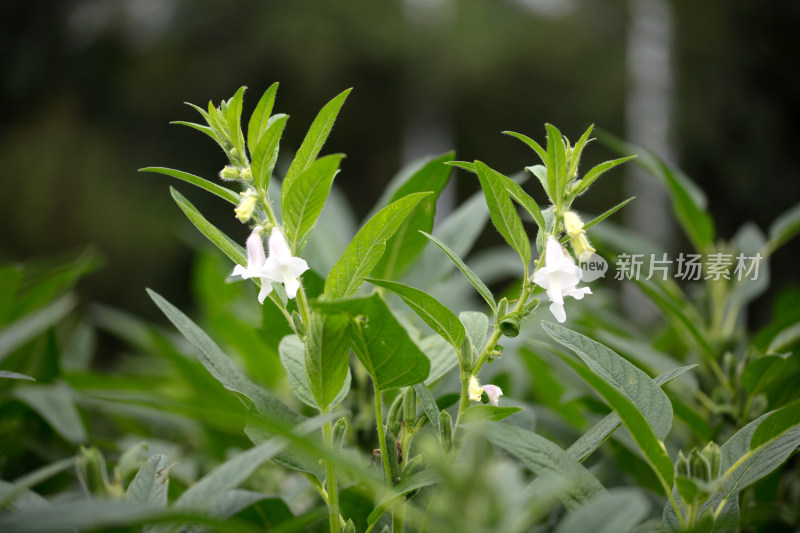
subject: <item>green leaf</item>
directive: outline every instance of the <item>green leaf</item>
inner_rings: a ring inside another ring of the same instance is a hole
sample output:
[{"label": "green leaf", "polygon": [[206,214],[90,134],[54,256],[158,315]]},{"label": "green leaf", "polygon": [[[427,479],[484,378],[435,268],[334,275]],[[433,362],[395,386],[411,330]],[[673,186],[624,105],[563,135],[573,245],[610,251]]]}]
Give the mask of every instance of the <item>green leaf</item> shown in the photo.
[{"label": "green leaf", "polygon": [[439,421],[440,411],[427,385],[423,383],[419,383],[412,386],[428,420],[434,429],[436,434],[438,435],[440,430],[439,425]]},{"label": "green leaf", "polygon": [[545,231],[545,222],[541,210],[532,197],[525,192],[520,185],[504,175],[496,173],[500,175],[507,191],[514,200],[521,206],[527,210],[541,231]]},{"label": "green leaf", "polygon": [[350,322],[345,315],[324,315],[317,313],[313,313],[307,331],[304,354],[305,368],[310,390],[314,397],[318,406],[324,411],[331,405],[336,405],[344,399],[350,388],[350,371],[348,361],[350,342]]},{"label": "green leaf", "polygon": [[715,231],[712,219],[706,210],[706,198],[704,194],[695,183],[677,169],[671,167],[653,153],[649,151],[624,142],[606,133],[601,133],[600,138],[605,144],[618,153],[627,155],[633,153],[639,154],[634,163],[644,169],[666,188],[671,198],[674,212],[682,228],[697,252],[703,252],[713,243]]},{"label": "green leaf", "polygon": [[394,487],[390,493],[381,498],[374,509],[367,518],[367,524],[371,528],[391,506],[403,496],[408,493],[434,484],[439,482],[439,475],[437,471],[429,469],[417,473],[403,480]]},{"label": "green leaf", "polygon": [[245,142],[241,126],[241,118],[243,102],[243,97],[246,87],[242,86],[229,101],[227,112],[225,117],[227,128],[230,134],[231,139],[234,146],[238,151],[242,159],[246,158],[245,146]]},{"label": "green leaf", "polygon": [[498,421],[506,418],[522,410],[518,407],[500,406],[496,406],[488,404],[477,404],[471,406],[465,410],[462,416],[462,423],[467,424],[487,420],[493,420]]},{"label": "green leaf", "polygon": [[0,362],[15,350],[46,331],[64,319],[76,305],[76,298],[71,294],[67,294],[41,308],[32,311],[24,315],[0,330]]},{"label": "green leaf", "polygon": [[670,431],[672,419],[672,409],[668,397],[646,373],[607,347],[574,331],[543,320],[542,326],[546,333],[562,345],[572,350],[590,368],[592,372],[614,387],[637,407],[647,419],[659,439],[663,440]]},{"label": "green leaf", "polygon": [[671,491],[674,474],[674,468],[662,441],[670,429],[672,418],[672,407],[664,392],[643,372],[604,346],[575,332],[548,322],[543,322],[542,327],[551,337],[577,354],[590,367],[591,373],[578,365],[572,366],[617,412],[657,475],[666,495]]},{"label": "green leaf", "polygon": [[[616,412],[612,412],[586,432],[567,449],[568,454],[581,462],[599,448],[602,444],[617,428],[622,421]],[[698,365],[687,365],[666,372],[656,377],[653,381],[660,386],[662,386],[678,377],[684,373],[696,367]]]},{"label": "green leaf", "polygon": [[598,223],[607,218],[626,205],[630,202],[636,198],[632,197],[621,202],[588,222],[584,226],[584,230],[587,230]]},{"label": "green leaf", "polygon": [[[235,456],[213,470],[188,488],[178,499],[174,505],[174,509],[205,509],[225,495],[227,491],[236,487],[246,480],[260,466],[277,455],[287,444],[287,440],[283,437],[275,437]],[[309,419],[297,426],[294,432],[299,435],[306,435],[319,429],[325,421],[331,419],[332,415],[328,414]]]},{"label": "green leaf", "polygon": [[[186,121],[170,121],[170,125],[171,124],[183,125],[199,131],[207,135],[219,144],[222,144],[219,138],[213,129],[207,126],[199,124]],[[204,111],[202,112],[207,115]]]},{"label": "green leaf", "polygon": [[466,333],[476,351],[476,355],[482,350],[488,333],[489,323],[489,319],[484,313],[472,311],[467,311],[459,314],[459,319],[465,327]]},{"label": "green leaf", "polygon": [[514,132],[508,131],[504,131],[503,133],[511,136],[521,141],[535,151],[541,160],[543,164],[547,165],[548,156],[546,150],[542,148],[540,144],[532,139],[522,134]]},{"label": "green leaf", "polygon": [[[204,331],[179,310],[158,294],[148,289],[148,294],[167,317],[183,335],[198,351],[198,358],[200,362],[217,381],[228,390],[242,395],[251,401],[260,418],[264,419],[273,427],[294,427],[305,419],[290,409],[274,396],[254,383],[244,373],[213,341]],[[276,462],[292,468],[312,473],[319,472],[319,464],[309,464],[308,458],[295,453],[291,450],[287,450],[276,456]]]},{"label": "green leaf", "polygon": [[144,504],[150,504],[160,508],[166,508],[169,483],[169,462],[167,456],[161,454],[157,454],[150,457],[139,469],[134,478],[128,486],[125,495],[126,500]]},{"label": "green leaf", "polygon": [[464,340],[465,332],[464,327],[455,314],[433,297],[418,289],[396,282],[366,278],[370,283],[387,289],[400,296],[409,307],[437,333],[449,343],[459,354]]},{"label": "green leaf", "polygon": [[319,409],[319,407],[311,391],[305,365],[304,346],[303,342],[295,335],[287,335],[279,343],[278,350],[281,362],[286,371],[290,387],[295,396],[308,406]]},{"label": "green leaf", "polygon": [[354,295],[363,283],[364,277],[369,275],[377,264],[385,251],[387,241],[398,229],[406,218],[421,200],[431,193],[414,193],[392,203],[379,211],[362,227],[350,243],[342,256],[332,268],[325,283],[325,296],[331,298],[342,298]]},{"label": "green leaf", "polygon": [[390,202],[396,201],[412,193],[427,191],[433,193],[418,204],[392,237],[387,242],[386,251],[373,272],[374,276],[385,279],[395,279],[413,263],[428,242],[428,241],[419,231],[432,232],[436,207],[436,203],[441,192],[449,181],[451,170],[445,163],[452,159],[454,152],[447,153],[421,161],[421,165],[392,195]]},{"label": "green leaf", "polygon": [[378,390],[383,390],[420,383],[427,378],[430,368],[430,361],[411,339],[406,331],[395,318],[380,296],[374,294],[370,297],[346,300],[317,302],[313,305],[324,313],[339,312],[345,313],[352,319],[354,324],[351,328],[352,345],[357,356],[373,379]]},{"label": "green leaf", "polygon": [[526,267],[530,263],[531,255],[531,246],[520,219],[510,199],[501,175],[481,162],[476,160],[475,167],[488,205],[491,218],[495,226],[506,241],[518,254]]},{"label": "green leaf", "polygon": [[569,168],[567,174],[567,181],[571,180],[576,175],[584,147],[590,141],[589,137],[594,127],[592,123],[573,147],[573,151],[571,157],[571,161],[569,161]]},{"label": "green leaf", "polygon": [[768,383],[782,374],[786,365],[785,358],[778,356],[763,356],[747,365],[742,375],[741,382],[748,394],[753,395],[763,391]]},{"label": "green leaf", "polygon": [[283,188],[284,193],[281,198],[283,219],[290,241],[290,247],[294,255],[300,255],[310,235],[326,201],[343,155],[337,154],[323,157],[313,162],[293,180],[290,186]]},{"label": "green leaf", "polygon": [[441,336],[435,334],[423,338],[418,343],[419,347],[426,355],[430,361],[431,367],[428,378],[425,379],[425,384],[430,385],[446,374],[453,368],[457,366],[459,361],[459,356],[452,346]]},{"label": "green leaf", "polygon": [[595,533],[611,533],[630,532],[648,516],[650,505],[647,499],[639,489],[627,488],[614,489],[607,494],[601,495],[574,512],[566,516],[559,525],[555,533],[584,533],[588,531]]},{"label": "green leaf", "polygon": [[566,155],[564,145],[560,131],[554,126],[550,124],[545,124],[547,132],[547,159],[546,163],[548,184],[550,197],[554,205],[559,205],[563,196],[566,183]]},{"label": "green leaf", "polygon": [[276,115],[273,119],[269,120],[267,128],[263,135],[261,135],[257,144],[251,146],[252,153],[251,170],[256,190],[260,192],[268,191],[272,173],[276,162],[279,149],[280,140],[289,117],[285,115]]},{"label": "green leaf", "polygon": [[192,174],[180,171],[163,167],[146,167],[138,170],[141,172],[148,172],[157,173],[173,177],[185,181],[214,194],[234,205],[238,205],[240,199],[240,195],[231,190]]},{"label": "green leaf", "polygon": [[351,88],[342,92],[325,105],[314,120],[296,155],[290,166],[283,183],[283,192],[285,192],[295,178],[308,168],[320,152],[331,131],[335,121],[341,108],[352,89]]},{"label": "green leaf", "polygon": [[578,185],[574,193],[574,196],[578,196],[584,192],[603,174],[616,166],[631,160],[638,156],[635,155],[629,156],[605,162],[598,165],[589,170],[586,174],[578,183]]},{"label": "green leaf", "polygon": [[776,218],[770,226],[769,231],[769,240],[766,248],[770,254],[797,235],[800,230],[800,205],[799,203]]},{"label": "green leaf", "polygon": [[496,309],[496,304],[493,296],[491,292],[488,288],[478,277],[458,256],[455,252],[437,238],[429,234],[422,232],[425,236],[437,245],[445,253],[490,306],[493,311]]},{"label": "green leaf", "polygon": [[767,413],[747,425],[736,433],[720,447],[721,459],[720,471],[723,475],[721,485],[721,489],[718,493],[723,501],[731,500],[741,491],[766,476],[785,462],[800,443],[800,428],[798,424],[798,412],[800,402],[796,401],[781,409]]},{"label": "green leaf", "polygon": [[486,435],[492,443],[506,450],[518,459],[536,475],[557,483],[564,491],[565,504],[570,509],[574,509],[606,491],[602,485],[590,472],[558,446],[552,442],[537,434],[503,422],[488,421]]},{"label": "green leaf", "polygon": [[12,483],[7,483],[0,484],[0,507],[4,507],[13,503],[19,498],[22,498],[27,491],[33,487],[75,466],[75,457],[69,457],[46,465],[30,472],[17,479]]},{"label": "green leaf", "polygon": [[245,254],[244,249],[213,225],[184,197],[176,190],[170,186],[170,191],[173,198],[180,208],[195,227],[225,254],[230,259],[234,262],[241,265],[246,265],[247,261]]},{"label": "green leaf", "polygon": [[0,378],[8,379],[12,379],[32,381],[36,382],[36,379],[30,376],[23,374],[11,371],[0,371]]},{"label": "green leaf", "polygon": [[248,127],[247,143],[251,151],[251,156],[268,126],[268,122],[271,115],[274,104],[277,91],[279,85],[276,81],[267,89],[259,101],[251,116]]},{"label": "green leaf", "polygon": [[73,391],[63,383],[53,385],[25,385],[13,389],[13,395],[19,400],[25,403],[35,411],[57,432],[72,444],[87,443],[88,437],[79,414],[75,406]]}]

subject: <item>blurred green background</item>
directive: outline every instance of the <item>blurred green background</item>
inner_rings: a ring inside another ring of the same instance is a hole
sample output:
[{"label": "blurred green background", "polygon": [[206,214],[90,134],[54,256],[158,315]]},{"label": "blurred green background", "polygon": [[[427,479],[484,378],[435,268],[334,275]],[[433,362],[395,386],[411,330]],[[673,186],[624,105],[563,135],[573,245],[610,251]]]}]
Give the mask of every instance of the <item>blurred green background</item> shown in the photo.
[{"label": "blurred green background", "polygon": [[[460,159],[480,159],[509,174],[535,162],[529,150],[500,131],[517,130],[542,140],[545,122],[553,122],[574,141],[590,123],[638,144],[649,144],[629,131],[639,115],[629,105],[634,83],[629,58],[641,45],[633,41],[634,13],[657,7],[638,36],[667,32],[661,44],[668,60],[661,105],[667,112],[666,153],[708,192],[710,210],[724,239],[749,219],[763,228],[800,198],[800,185],[795,168],[795,130],[800,104],[800,71],[796,68],[800,3],[783,1],[709,0],[704,2],[645,0],[389,0],[291,1],[85,0],[42,3],[6,0],[0,4],[0,96],[0,170],[4,191],[0,198],[0,261],[27,261],[93,245],[105,256],[106,266],[81,285],[86,299],[111,304],[151,318],[158,314],[143,289],[151,286],[180,306],[190,306],[188,277],[193,251],[185,242],[200,239],[168,196],[168,177],[137,173],[138,168],[155,165],[177,168],[211,179],[224,164],[224,156],[206,137],[168,121],[199,119],[183,101],[201,104],[230,97],[240,85],[247,85],[245,117],[271,82],[280,81],[276,110],[291,115],[282,146],[288,151],[296,148],[319,107],[346,87],[354,87],[324,152],[346,152],[338,182],[356,213],[365,215],[396,170],[411,157],[455,148]],[[224,203],[179,183],[177,187],[226,232],[243,242],[247,232]],[[597,213],[622,199],[625,172],[613,173],[580,208]],[[797,280],[793,254],[784,251],[771,260],[775,288]],[[457,201],[478,189],[473,177],[458,172],[452,195]],[[586,152],[586,166],[613,155],[598,144]],[[771,292],[756,309],[769,309]],[[490,228],[483,239],[495,238]]]}]

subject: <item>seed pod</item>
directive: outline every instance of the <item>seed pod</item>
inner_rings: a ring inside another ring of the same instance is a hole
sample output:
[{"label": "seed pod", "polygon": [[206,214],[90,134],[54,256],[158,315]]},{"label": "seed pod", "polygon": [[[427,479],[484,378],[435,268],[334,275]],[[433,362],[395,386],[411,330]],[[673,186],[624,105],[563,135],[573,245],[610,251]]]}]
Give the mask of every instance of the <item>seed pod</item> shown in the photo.
[{"label": "seed pod", "polygon": [[387,420],[387,427],[390,428],[394,435],[398,435],[400,430],[400,424],[403,419],[403,415],[404,395],[399,393],[392,403],[389,410]]},{"label": "seed pod", "polygon": [[387,427],[385,432],[386,448],[387,457],[389,465],[391,477],[391,483],[394,484],[399,477],[400,473],[397,447],[397,443],[391,430]]},{"label": "seed pod", "polygon": [[451,416],[445,411],[441,411],[439,416],[440,434],[439,436],[442,447],[445,452],[449,452],[453,448],[452,431],[452,427]]},{"label": "seed pod", "polygon": [[333,430],[333,446],[340,449],[343,447],[346,434],[348,427],[348,423],[345,417],[338,419],[335,424]]},{"label": "seed pod", "polygon": [[356,533],[356,530],[353,522],[352,519],[348,519],[343,529],[342,528],[342,533]]},{"label": "seed pod", "polygon": [[518,336],[520,331],[520,319],[518,313],[512,313],[503,318],[500,324],[500,329],[503,334],[507,337],[512,338]]},{"label": "seed pod", "polygon": [[404,401],[404,419],[406,422],[408,428],[416,418],[417,401],[415,390],[410,386],[405,390]]}]

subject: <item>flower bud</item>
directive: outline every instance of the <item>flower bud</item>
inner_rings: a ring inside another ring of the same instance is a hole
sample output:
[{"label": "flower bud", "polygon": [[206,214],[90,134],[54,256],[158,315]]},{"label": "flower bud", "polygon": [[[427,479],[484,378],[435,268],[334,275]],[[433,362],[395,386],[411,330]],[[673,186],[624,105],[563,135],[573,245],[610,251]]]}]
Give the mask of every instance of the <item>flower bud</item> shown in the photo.
[{"label": "flower bud", "polygon": [[716,478],[719,474],[721,459],[720,447],[716,443],[712,441],[702,450],[702,454],[706,459],[710,466],[710,471],[712,479]]},{"label": "flower bud", "polygon": [[586,261],[596,250],[590,244],[585,235],[584,225],[578,215],[571,211],[564,212],[563,218],[566,231],[569,235],[572,247],[580,261]]},{"label": "flower bud", "polygon": [[240,175],[240,171],[235,167],[230,165],[226,165],[219,173],[219,177],[227,181],[239,179]]},{"label": "flower bud", "polygon": [[508,304],[509,303],[506,297],[504,297],[498,302],[497,309],[497,316],[499,317],[503,317],[505,316],[507,312]]},{"label": "flower bud", "polygon": [[348,427],[347,419],[343,417],[343,418],[338,419],[333,428],[333,447],[341,449],[344,445],[344,441]]},{"label": "flower bud", "polygon": [[422,454],[418,454],[412,458],[407,461],[402,473],[402,477],[405,479],[421,471],[424,467],[424,459]]},{"label": "flower bud", "polygon": [[711,466],[707,458],[703,456],[703,454],[695,448],[690,452],[689,459],[691,473],[693,477],[706,482],[711,481]]},{"label": "flower bud", "polygon": [[302,319],[300,315],[297,311],[293,311],[291,315],[292,321],[294,328],[299,336],[303,337],[305,334],[305,326]]},{"label": "flower bud", "polygon": [[685,455],[680,450],[678,456],[676,463],[676,474],[679,476],[689,477],[691,474],[689,462]]},{"label": "flower bud", "polygon": [[254,189],[249,189],[244,193],[242,194],[240,202],[236,208],[234,209],[236,217],[240,222],[245,223],[251,219],[253,215],[257,202],[257,195]]},{"label": "flower bud", "polygon": [[356,530],[353,522],[352,519],[348,519],[343,529],[342,528],[342,533],[356,533]]},{"label": "flower bud", "polygon": [[76,459],[76,468],[79,481],[82,486],[88,495],[105,497],[110,495],[107,469],[104,457],[100,451],[94,446],[88,448],[81,446],[80,451]]},{"label": "flower bud", "polygon": [[251,168],[249,166],[244,168],[240,171],[240,175],[241,179],[247,182],[252,182],[253,180]]}]

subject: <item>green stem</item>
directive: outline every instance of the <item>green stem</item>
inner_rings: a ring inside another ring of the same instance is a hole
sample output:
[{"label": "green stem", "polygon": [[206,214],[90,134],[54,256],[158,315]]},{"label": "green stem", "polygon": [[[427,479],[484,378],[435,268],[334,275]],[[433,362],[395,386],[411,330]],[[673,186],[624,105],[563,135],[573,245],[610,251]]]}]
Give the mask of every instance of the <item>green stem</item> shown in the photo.
[{"label": "green stem", "polygon": [[[326,461],[326,470],[327,500],[329,513],[330,529],[331,533],[340,533],[340,516],[338,500],[338,491],[335,468],[334,464],[330,461]],[[332,421],[328,419],[323,426],[323,437],[325,445],[331,449],[334,447],[333,436]],[[328,410],[323,410],[323,414],[327,414]]]},{"label": "green stem", "polygon": [[385,436],[384,432],[385,430],[382,419],[382,401],[381,392],[375,384],[375,413],[377,429],[379,441],[379,445],[387,486],[391,485],[392,476],[387,451]]}]

